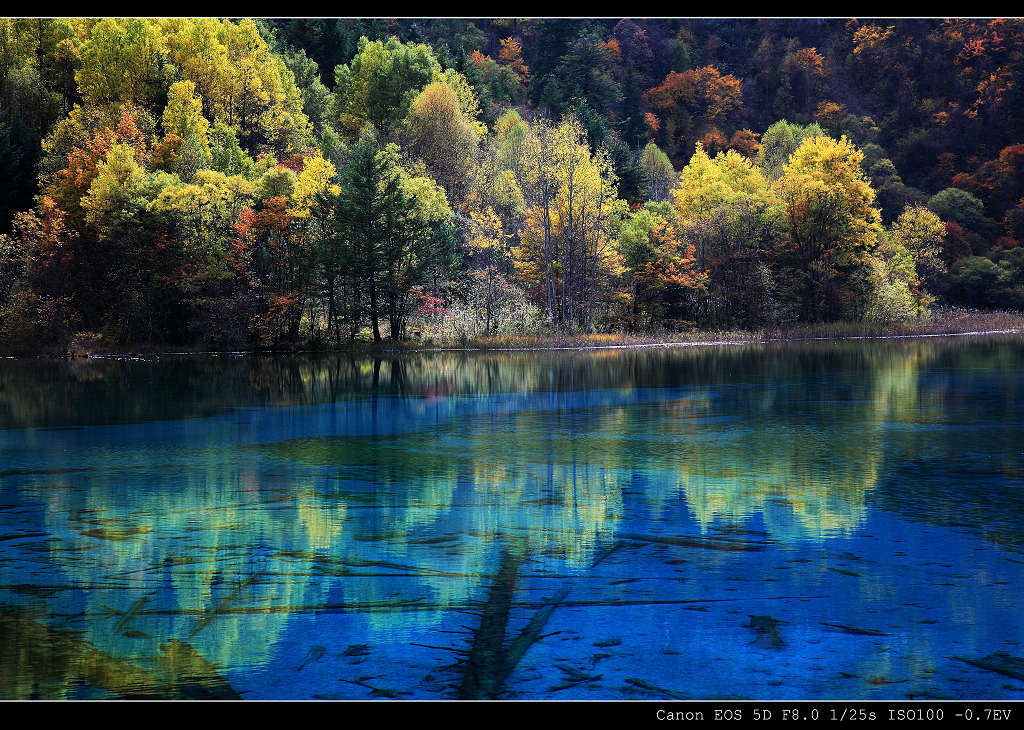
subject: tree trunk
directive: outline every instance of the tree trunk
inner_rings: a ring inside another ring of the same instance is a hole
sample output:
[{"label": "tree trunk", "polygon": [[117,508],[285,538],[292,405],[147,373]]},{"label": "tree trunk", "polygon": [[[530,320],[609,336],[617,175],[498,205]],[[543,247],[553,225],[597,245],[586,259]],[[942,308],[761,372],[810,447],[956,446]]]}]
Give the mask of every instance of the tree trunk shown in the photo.
[{"label": "tree trunk", "polygon": [[370,303],[373,340],[375,344],[381,342],[379,323],[379,317],[377,297],[376,285],[371,283],[370,290]]}]

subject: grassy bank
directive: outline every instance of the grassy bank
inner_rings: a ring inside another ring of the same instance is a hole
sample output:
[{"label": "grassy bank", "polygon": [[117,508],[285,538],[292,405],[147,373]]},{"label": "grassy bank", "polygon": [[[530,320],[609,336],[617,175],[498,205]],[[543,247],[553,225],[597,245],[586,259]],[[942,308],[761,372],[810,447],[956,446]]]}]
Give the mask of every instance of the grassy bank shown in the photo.
[{"label": "grassy bank", "polygon": [[472,339],[457,347],[430,347],[413,343],[392,343],[392,349],[472,349],[476,350],[531,349],[580,349],[610,347],[627,347],[741,343],[790,340],[959,335],[979,333],[1024,332],[1024,315],[1010,312],[983,312],[959,310],[947,312],[925,320],[897,325],[885,325],[860,322],[840,322],[807,324],[790,327],[759,330],[697,330],[661,333],[624,333],[496,337]]},{"label": "grassy bank", "polygon": [[[431,342],[413,339],[398,341],[386,340],[377,344],[361,341],[339,348],[321,348],[298,346],[290,348],[219,350],[172,345],[113,346],[96,337],[75,338],[66,351],[44,351],[30,354],[34,356],[64,357],[155,356],[163,355],[321,352],[344,352],[356,355],[392,354],[405,352],[588,349],[725,344],[807,340],[962,335],[990,333],[1024,333],[1024,314],[1015,312],[946,309],[934,312],[926,319],[890,325],[862,322],[840,322],[803,324],[790,327],[755,330],[735,329],[706,330],[698,329],[671,332],[578,334],[556,333],[468,338],[457,342]],[[0,353],[9,358],[15,353]]]}]

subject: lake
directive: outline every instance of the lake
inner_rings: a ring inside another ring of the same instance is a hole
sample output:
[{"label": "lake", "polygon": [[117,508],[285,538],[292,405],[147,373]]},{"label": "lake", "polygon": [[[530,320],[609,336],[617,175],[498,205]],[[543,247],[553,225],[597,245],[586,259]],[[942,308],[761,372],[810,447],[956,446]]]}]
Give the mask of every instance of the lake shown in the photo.
[{"label": "lake", "polygon": [[143,359],[0,360],[0,698],[217,697],[269,698],[752,699],[1022,698],[1024,686],[1012,657],[1024,656],[1024,339],[1000,336],[555,352],[423,353],[376,360],[342,356],[186,356]]}]

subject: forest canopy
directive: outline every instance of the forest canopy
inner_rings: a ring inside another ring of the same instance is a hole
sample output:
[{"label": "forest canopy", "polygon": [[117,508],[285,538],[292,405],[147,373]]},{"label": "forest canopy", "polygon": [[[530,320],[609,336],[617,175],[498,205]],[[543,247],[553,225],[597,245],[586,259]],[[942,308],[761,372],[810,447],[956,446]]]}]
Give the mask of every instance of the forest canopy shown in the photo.
[{"label": "forest canopy", "polygon": [[342,346],[366,339],[458,341],[507,334],[682,331],[691,328],[772,328],[821,321],[909,322],[938,304],[1024,309],[1024,88],[1024,20],[783,20],[349,19],[257,20],[108,18],[104,19],[0,19],[0,349],[9,352],[61,350],[77,337],[118,345],[173,344],[208,347]]}]

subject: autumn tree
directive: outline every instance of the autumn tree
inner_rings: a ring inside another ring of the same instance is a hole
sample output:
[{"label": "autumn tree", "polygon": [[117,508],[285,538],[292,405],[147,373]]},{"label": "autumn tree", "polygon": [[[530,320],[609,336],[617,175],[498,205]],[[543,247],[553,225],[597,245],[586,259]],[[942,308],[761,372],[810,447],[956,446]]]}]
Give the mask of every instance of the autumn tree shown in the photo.
[{"label": "autumn tree", "polygon": [[117,19],[108,18],[98,21],[79,50],[81,66],[75,76],[79,92],[84,101],[91,104],[102,104],[112,102],[129,102],[155,110],[169,81],[169,68],[158,23],[152,20],[135,18]]},{"label": "autumn tree", "polygon": [[303,109],[303,99],[292,72],[281,57],[272,53],[254,21],[246,19],[236,22],[228,20],[171,18],[160,21],[163,45],[168,59],[178,68],[179,80],[193,82],[196,96],[202,99],[204,117],[212,123],[220,122],[233,129],[242,145],[252,150],[264,148],[279,154],[292,153],[310,142],[311,125]]},{"label": "autumn tree", "polygon": [[668,199],[671,190],[677,182],[676,173],[669,158],[652,142],[647,145],[641,154],[640,164],[647,187],[648,198],[653,201],[663,201]]},{"label": "autumn tree", "polygon": [[780,87],[777,93],[776,107],[788,110],[790,114],[797,114],[804,118],[809,118],[816,108],[824,89],[824,79],[826,74],[825,59],[814,47],[792,49],[785,55],[779,69]]},{"label": "autumn tree", "polygon": [[693,320],[697,310],[697,301],[707,290],[708,272],[697,267],[694,244],[682,241],[678,233],[678,215],[669,203],[650,202],[629,215],[623,222],[617,239],[617,249],[622,258],[625,284],[629,292],[630,313],[627,319],[637,326],[660,327],[671,321]]},{"label": "autumn tree", "polygon": [[911,256],[925,288],[932,293],[940,293],[944,287],[944,279],[948,269],[942,258],[942,247],[946,232],[946,228],[939,216],[923,206],[917,205],[907,207],[893,224],[891,230],[891,237],[893,241],[904,248]]},{"label": "autumn tree", "polygon": [[423,44],[404,44],[393,36],[385,42],[374,41],[361,37],[356,55],[350,63],[338,67],[335,71],[335,83],[331,111],[335,124],[349,139],[356,139],[367,122],[386,140],[394,139],[401,121],[405,119],[414,100],[423,88],[432,81],[440,66],[431,48]]},{"label": "autumn tree", "polygon": [[623,206],[617,199],[617,182],[607,152],[591,153],[582,124],[571,116],[555,127],[541,121],[532,126],[524,144],[522,188],[527,207],[519,244],[514,250],[516,270],[542,302],[553,326],[570,331],[592,329],[598,290],[619,267],[612,234],[621,217]]},{"label": "autumn tree", "polygon": [[411,154],[422,160],[430,174],[445,190],[450,199],[458,205],[464,200],[472,183],[473,168],[480,139],[480,132],[475,120],[468,117],[462,110],[456,91],[446,83],[437,81],[428,84],[411,105],[407,121],[408,135],[408,148]]},{"label": "autumn tree", "polygon": [[806,139],[823,136],[826,134],[818,124],[801,125],[788,122],[784,119],[771,125],[762,135],[755,161],[765,172],[769,179],[774,180],[780,176],[791,155],[797,150]]},{"label": "autumn tree", "polygon": [[767,313],[766,298],[772,297],[775,284],[768,266],[784,227],[782,205],[763,172],[736,151],[720,152],[712,159],[698,143],[695,154],[681,172],[673,196],[674,207],[679,220],[678,227],[681,238],[693,247],[697,269],[708,273],[708,282],[699,312],[704,320],[718,324],[727,319],[749,321]]},{"label": "autumn tree", "polygon": [[692,149],[693,144],[706,134],[714,132],[721,134],[721,130],[729,127],[742,108],[743,99],[740,79],[730,74],[723,74],[714,66],[708,66],[679,73],[674,71],[669,73],[661,84],[647,91],[645,97],[657,119],[658,135],[662,147],[671,157],[676,158],[685,150]]},{"label": "autumn tree", "polygon": [[232,263],[239,276],[243,291],[237,298],[237,304],[244,308],[241,314],[252,343],[258,346],[271,346],[297,341],[300,327],[304,295],[302,272],[305,267],[305,252],[294,244],[292,233],[293,216],[288,210],[288,200],[284,195],[265,200],[258,209],[247,207],[242,210],[235,227],[237,235],[233,244]]},{"label": "autumn tree", "polygon": [[254,184],[241,176],[228,176],[216,170],[201,170],[189,182],[173,181],[163,187],[147,207],[157,234],[173,245],[177,259],[172,279],[179,290],[185,306],[192,308],[191,315],[203,330],[201,337],[215,327],[220,313],[231,308],[225,300],[233,278],[230,262],[237,231],[235,224],[239,221],[243,210],[256,204]]},{"label": "autumn tree", "polygon": [[870,265],[882,235],[880,212],[874,206],[874,193],[861,168],[863,153],[844,137],[839,140],[819,136],[804,140],[782,168],[782,174],[772,187],[785,207],[789,241],[788,257],[799,282],[797,286],[804,320],[858,318],[870,291]]},{"label": "autumn tree", "polygon": [[491,207],[481,211],[472,211],[469,216],[467,242],[469,249],[483,260],[483,271],[486,281],[486,294],[484,310],[484,335],[488,337],[492,334],[492,320],[494,319],[495,291],[496,280],[499,276],[499,260],[509,255],[508,241],[510,237],[505,234],[501,219]]},{"label": "autumn tree", "polygon": [[523,80],[512,67],[502,64],[477,49],[466,55],[462,68],[464,72],[473,85],[480,100],[480,105],[491,120],[500,114],[502,109],[513,105],[523,97]]},{"label": "autumn tree", "polygon": [[530,80],[530,75],[529,68],[523,59],[522,52],[522,44],[513,37],[509,37],[501,40],[501,50],[499,54],[499,61],[513,70],[519,78],[520,82],[524,87],[528,85]]}]

